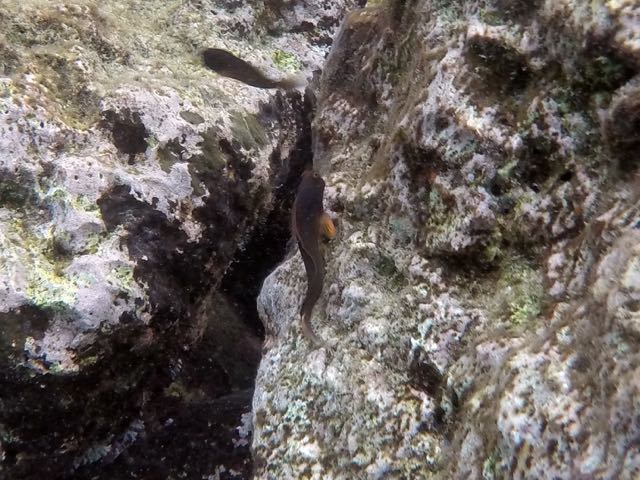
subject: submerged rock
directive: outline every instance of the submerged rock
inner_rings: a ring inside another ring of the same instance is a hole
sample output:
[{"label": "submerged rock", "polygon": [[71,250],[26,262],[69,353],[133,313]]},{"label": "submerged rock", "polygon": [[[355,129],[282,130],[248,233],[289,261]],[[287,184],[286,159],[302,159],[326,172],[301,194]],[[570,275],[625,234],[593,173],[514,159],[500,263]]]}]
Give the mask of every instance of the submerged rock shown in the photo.
[{"label": "submerged rock", "polygon": [[336,38],[320,81],[314,132],[314,163],[327,182],[325,205],[338,219],[338,236],[326,249],[327,276],[312,322],[316,332],[332,346],[315,350],[302,336],[297,314],[305,291],[303,263],[296,252],[266,279],[257,303],[267,334],[255,392],[253,447],[256,478],[629,478],[639,476],[640,344],[637,332],[640,285],[638,281],[640,226],[638,166],[632,154],[639,130],[634,129],[640,46],[639,9],[630,2],[388,1],[348,13]]},{"label": "submerged rock", "polygon": [[[0,19],[0,365],[0,478],[66,478],[185,477],[248,478],[250,471],[248,415],[261,342],[260,333],[218,288],[238,251],[274,208],[274,190],[288,174],[301,129],[295,106],[303,103],[302,94],[272,95],[215,75],[202,65],[197,52],[208,46],[230,49],[280,75],[301,69],[311,76],[321,63],[330,38],[349,2],[323,2],[325,24],[309,29],[295,29],[317,6],[301,2],[287,2],[296,9],[293,16],[280,12],[280,5],[228,2],[101,2],[86,0],[53,4],[31,0],[4,3]],[[287,29],[270,31],[271,18],[284,20]]]}]

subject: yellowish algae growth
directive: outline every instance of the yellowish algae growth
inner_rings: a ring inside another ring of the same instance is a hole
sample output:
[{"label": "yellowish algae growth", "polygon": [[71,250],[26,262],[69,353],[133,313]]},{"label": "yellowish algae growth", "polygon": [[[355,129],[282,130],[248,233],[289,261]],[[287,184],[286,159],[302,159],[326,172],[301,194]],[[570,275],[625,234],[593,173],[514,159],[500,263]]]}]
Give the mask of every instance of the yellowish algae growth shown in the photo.
[{"label": "yellowish algae growth", "polygon": [[301,64],[295,55],[291,54],[277,48],[272,54],[272,58],[275,64],[282,70],[288,72],[298,72],[301,68]]},{"label": "yellowish algae growth", "polygon": [[499,450],[495,449],[491,454],[484,462],[482,468],[482,478],[486,480],[492,480],[496,478],[496,468],[499,462]]},{"label": "yellowish algae growth", "polygon": [[541,313],[543,292],[542,276],[540,272],[531,268],[523,259],[512,257],[504,259],[501,274],[495,285],[495,293],[489,296],[489,309],[495,317],[506,319],[511,327],[526,327]]},{"label": "yellowish algae growth", "polygon": [[[193,23],[201,22],[202,18],[181,18],[196,15],[180,1],[168,2],[154,1],[132,4],[113,2],[106,3],[93,0],[79,0],[57,4],[38,0],[26,0],[22,2],[4,2],[5,15],[0,21],[7,42],[18,53],[16,77],[28,75],[30,88],[38,90],[38,98],[32,100],[55,116],[56,120],[78,130],[85,130],[95,125],[99,118],[99,103],[105,94],[123,85],[140,85],[153,89],[167,86],[174,89],[195,105],[202,104],[213,87],[195,89],[192,85],[202,83],[202,66],[197,55],[185,49],[185,42],[196,45],[205,44],[204,34],[192,28]],[[145,16],[145,22],[130,22],[131,18]],[[150,50],[163,53],[150,56]],[[19,85],[17,91],[22,92],[25,86]],[[27,44],[32,48],[17,48]]]},{"label": "yellowish algae growth", "polygon": [[96,214],[98,219],[100,216],[100,211],[99,206],[85,195],[75,195],[69,192],[61,186],[55,186],[46,192],[42,191],[40,192],[48,202],[54,201],[59,202],[61,207],[65,209],[72,209],[77,211],[90,212]]},{"label": "yellowish algae growth", "polygon": [[[1,240],[2,250],[5,258],[22,259],[21,264],[25,272],[26,281],[24,291],[28,302],[43,308],[63,309],[74,305],[79,288],[87,288],[99,280],[90,274],[67,274],[66,269],[71,263],[74,256],[78,258],[84,254],[93,254],[98,252],[106,236],[99,232],[88,234],[81,253],[73,254],[60,249],[58,245],[60,239],[67,235],[66,231],[57,232],[53,223],[41,225],[37,221],[15,213],[12,221],[6,223]],[[90,212],[99,219],[99,210],[96,204],[82,195],[74,195],[59,186],[45,192],[40,192],[43,205],[60,212]],[[124,265],[113,269],[110,283],[117,288],[131,294],[138,290],[135,286],[132,265]]]},{"label": "yellowish algae growth", "polygon": [[97,253],[101,244],[103,240],[104,235],[99,233],[95,233],[87,236],[85,245],[84,252],[89,254],[93,254]]},{"label": "yellowish algae growth", "polygon": [[130,294],[134,294],[137,290],[137,285],[133,273],[133,265],[124,265],[112,269],[110,273],[107,277],[107,281],[121,290]]},{"label": "yellowish algae growth", "polygon": [[26,227],[23,220],[16,220],[11,224],[12,234],[8,238],[20,239],[19,243],[11,242],[8,246],[13,252],[14,258],[24,258],[23,265],[27,270],[27,279],[26,294],[30,302],[41,307],[58,307],[62,305],[72,305],[75,301],[78,285],[72,280],[63,274],[54,256],[48,255],[50,251],[50,243],[53,238],[51,228],[48,229],[43,237],[38,237]]}]

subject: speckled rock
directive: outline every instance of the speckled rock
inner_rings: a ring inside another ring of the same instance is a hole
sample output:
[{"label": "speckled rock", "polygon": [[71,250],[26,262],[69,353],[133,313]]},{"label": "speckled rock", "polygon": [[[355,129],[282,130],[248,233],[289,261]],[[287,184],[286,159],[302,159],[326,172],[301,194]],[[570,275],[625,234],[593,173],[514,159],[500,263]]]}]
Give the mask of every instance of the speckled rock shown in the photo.
[{"label": "speckled rock", "polygon": [[[345,8],[356,2],[285,2],[294,12],[286,14],[283,2],[104,2],[90,0],[56,3],[31,0],[1,2],[0,23],[0,382],[0,476],[10,478],[122,478],[130,474],[156,478],[247,477],[250,472],[247,437],[237,437],[242,415],[247,413],[260,349],[260,337],[217,290],[235,254],[274,207],[274,189],[288,179],[304,125],[302,91],[283,94],[255,89],[208,71],[200,64],[199,51],[208,45],[232,50],[276,76],[301,70],[308,78],[319,68]],[[174,449],[169,457],[161,450],[171,443]]]},{"label": "speckled rock", "polygon": [[302,336],[297,313],[306,288],[303,265],[297,250],[266,279],[257,303],[267,334],[253,402],[255,476],[262,479],[517,478],[528,479],[637,478],[640,473],[638,282],[640,215],[637,145],[640,27],[637,2],[388,0],[349,13],[336,38],[319,84],[318,108],[314,124],[314,165],[326,178],[325,208],[337,219],[339,234],[325,249],[328,275],[311,324],[330,346],[314,350]]}]

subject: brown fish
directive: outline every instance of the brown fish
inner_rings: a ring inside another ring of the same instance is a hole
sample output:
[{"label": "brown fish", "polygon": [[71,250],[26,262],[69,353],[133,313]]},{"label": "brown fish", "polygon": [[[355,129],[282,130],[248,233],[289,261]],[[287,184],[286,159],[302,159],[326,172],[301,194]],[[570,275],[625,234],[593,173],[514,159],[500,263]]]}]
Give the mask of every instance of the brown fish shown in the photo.
[{"label": "brown fish", "polygon": [[306,82],[305,79],[299,76],[290,77],[279,80],[275,80],[268,77],[254,66],[225,50],[213,48],[208,48],[201,52],[205,66],[219,74],[258,88],[269,89],[275,88],[292,89],[304,86]]},{"label": "brown fish", "polygon": [[300,310],[302,330],[305,337],[316,346],[324,346],[324,342],[313,332],[310,321],[313,308],[321,294],[324,280],[324,260],[320,249],[321,235],[332,239],[336,233],[335,227],[330,217],[323,209],[323,198],[325,183],[319,175],[310,169],[303,173],[301,182],[298,188],[292,211],[292,229],[302,257],[307,275],[308,286],[306,294]]}]

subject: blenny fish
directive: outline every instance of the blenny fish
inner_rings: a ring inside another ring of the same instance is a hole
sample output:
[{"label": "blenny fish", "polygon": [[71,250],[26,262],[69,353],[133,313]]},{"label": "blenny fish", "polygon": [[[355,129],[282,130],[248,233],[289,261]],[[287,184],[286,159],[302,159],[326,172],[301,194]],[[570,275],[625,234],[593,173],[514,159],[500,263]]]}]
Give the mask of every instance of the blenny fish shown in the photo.
[{"label": "blenny fish", "polygon": [[317,347],[325,346],[324,341],[314,333],[310,322],[313,309],[322,292],[325,271],[324,266],[324,260],[320,249],[321,237],[333,238],[336,233],[336,229],[330,216],[323,209],[323,196],[326,182],[313,170],[307,170],[303,174],[293,205],[292,216],[292,229],[302,257],[306,271],[308,284],[306,294],[300,311],[302,331],[306,338]]},{"label": "blenny fish", "polygon": [[207,48],[202,52],[202,56],[205,66],[219,74],[242,82],[248,85],[260,88],[267,89],[280,88],[288,90],[304,86],[306,82],[302,76],[295,76],[277,80],[272,79],[268,77],[261,71],[249,63],[237,57],[226,50],[214,48]]}]

